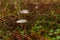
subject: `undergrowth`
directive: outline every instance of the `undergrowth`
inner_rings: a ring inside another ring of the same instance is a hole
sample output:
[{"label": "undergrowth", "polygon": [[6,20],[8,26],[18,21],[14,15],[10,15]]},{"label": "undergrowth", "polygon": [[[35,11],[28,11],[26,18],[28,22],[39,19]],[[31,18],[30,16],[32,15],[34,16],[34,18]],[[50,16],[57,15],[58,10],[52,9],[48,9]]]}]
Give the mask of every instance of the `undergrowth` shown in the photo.
[{"label": "undergrowth", "polygon": [[[16,0],[0,0],[0,40],[60,40],[60,3],[59,2],[55,3],[45,4],[41,2],[34,1],[30,1]],[[19,24],[21,23],[16,23],[17,20],[21,20],[19,19],[26,19],[27,21],[27,23]],[[26,9],[29,11],[29,14],[21,14],[20,11]]]}]

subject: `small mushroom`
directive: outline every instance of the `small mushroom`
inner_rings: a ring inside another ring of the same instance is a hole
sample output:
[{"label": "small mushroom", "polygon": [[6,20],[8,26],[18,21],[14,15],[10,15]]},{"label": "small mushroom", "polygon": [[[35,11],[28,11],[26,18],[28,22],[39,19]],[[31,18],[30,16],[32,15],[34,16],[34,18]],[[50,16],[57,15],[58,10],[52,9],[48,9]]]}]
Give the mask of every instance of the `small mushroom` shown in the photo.
[{"label": "small mushroom", "polygon": [[26,23],[28,21],[24,19],[20,19],[22,20],[17,20],[16,23]]},{"label": "small mushroom", "polygon": [[26,27],[22,25],[28,21],[24,19],[20,19],[22,20],[17,20],[16,23],[20,23],[21,25],[21,29],[24,29],[22,28],[26,29]]},{"label": "small mushroom", "polygon": [[28,14],[30,12],[26,9],[25,9],[21,11],[20,10],[21,14]]},{"label": "small mushroom", "polygon": [[29,11],[26,9],[24,9],[20,11],[21,15],[21,17],[26,18],[27,15],[29,15]]}]

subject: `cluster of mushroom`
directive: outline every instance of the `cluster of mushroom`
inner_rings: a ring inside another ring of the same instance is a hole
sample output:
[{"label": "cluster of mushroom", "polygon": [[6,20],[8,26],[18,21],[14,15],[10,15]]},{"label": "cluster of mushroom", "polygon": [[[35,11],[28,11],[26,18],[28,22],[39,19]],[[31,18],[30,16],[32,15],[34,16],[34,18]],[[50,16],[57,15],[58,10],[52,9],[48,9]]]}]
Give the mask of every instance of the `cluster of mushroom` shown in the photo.
[{"label": "cluster of mushroom", "polygon": [[[29,14],[29,10],[28,9],[24,9],[19,12],[23,15],[24,14]],[[25,23],[28,21],[24,19],[19,19],[21,20],[17,20],[16,23],[21,23],[19,24]],[[37,2],[33,4],[37,5],[35,7],[35,9],[38,9],[37,3],[38,4]]]},{"label": "cluster of mushroom", "polygon": [[[25,23],[28,21],[24,19],[19,19],[21,20],[17,20],[16,23],[22,23],[20,24]],[[22,10],[19,12],[22,14],[28,14],[30,12],[26,9]]]}]

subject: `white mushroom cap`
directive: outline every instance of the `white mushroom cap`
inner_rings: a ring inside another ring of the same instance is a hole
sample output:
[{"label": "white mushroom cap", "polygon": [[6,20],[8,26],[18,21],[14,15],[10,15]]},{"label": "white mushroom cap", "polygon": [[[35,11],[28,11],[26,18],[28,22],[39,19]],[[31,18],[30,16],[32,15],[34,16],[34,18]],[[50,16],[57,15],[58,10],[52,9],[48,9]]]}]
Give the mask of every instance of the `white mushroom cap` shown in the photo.
[{"label": "white mushroom cap", "polygon": [[17,20],[16,23],[26,23],[28,21],[24,19],[20,19],[22,20]]},{"label": "white mushroom cap", "polygon": [[26,9],[20,11],[22,15],[23,14],[28,14],[30,12]]}]

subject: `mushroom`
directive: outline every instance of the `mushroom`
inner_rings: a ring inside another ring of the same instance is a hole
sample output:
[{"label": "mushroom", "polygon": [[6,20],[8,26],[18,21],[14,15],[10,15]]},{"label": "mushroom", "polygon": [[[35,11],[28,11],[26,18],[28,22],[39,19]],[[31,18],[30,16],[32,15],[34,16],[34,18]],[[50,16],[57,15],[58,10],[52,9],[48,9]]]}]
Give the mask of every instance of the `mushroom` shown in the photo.
[{"label": "mushroom", "polygon": [[26,27],[22,25],[28,21],[24,19],[20,19],[22,20],[17,20],[16,23],[20,23],[21,25],[21,30],[22,28],[26,29]]},{"label": "mushroom", "polygon": [[28,21],[24,19],[26,15],[24,14],[29,14],[29,11],[26,9],[25,9],[20,11],[21,15],[20,15],[22,19],[16,21],[16,23],[20,23],[21,25],[21,29],[23,26],[25,30],[26,28],[24,24],[24,26],[22,25]]},{"label": "mushroom", "polygon": [[16,23],[26,23],[28,21],[24,19],[20,19],[22,20],[17,20]]},{"label": "mushroom", "polygon": [[22,15],[23,14],[28,14],[30,12],[26,9],[22,9],[24,10],[20,11]]},{"label": "mushroom", "polygon": [[22,18],[26,18],[26,15],[29,15],[29,10],[28,9],[24,9],[19,12],[23,15],[20,15],[24,17]]}]

